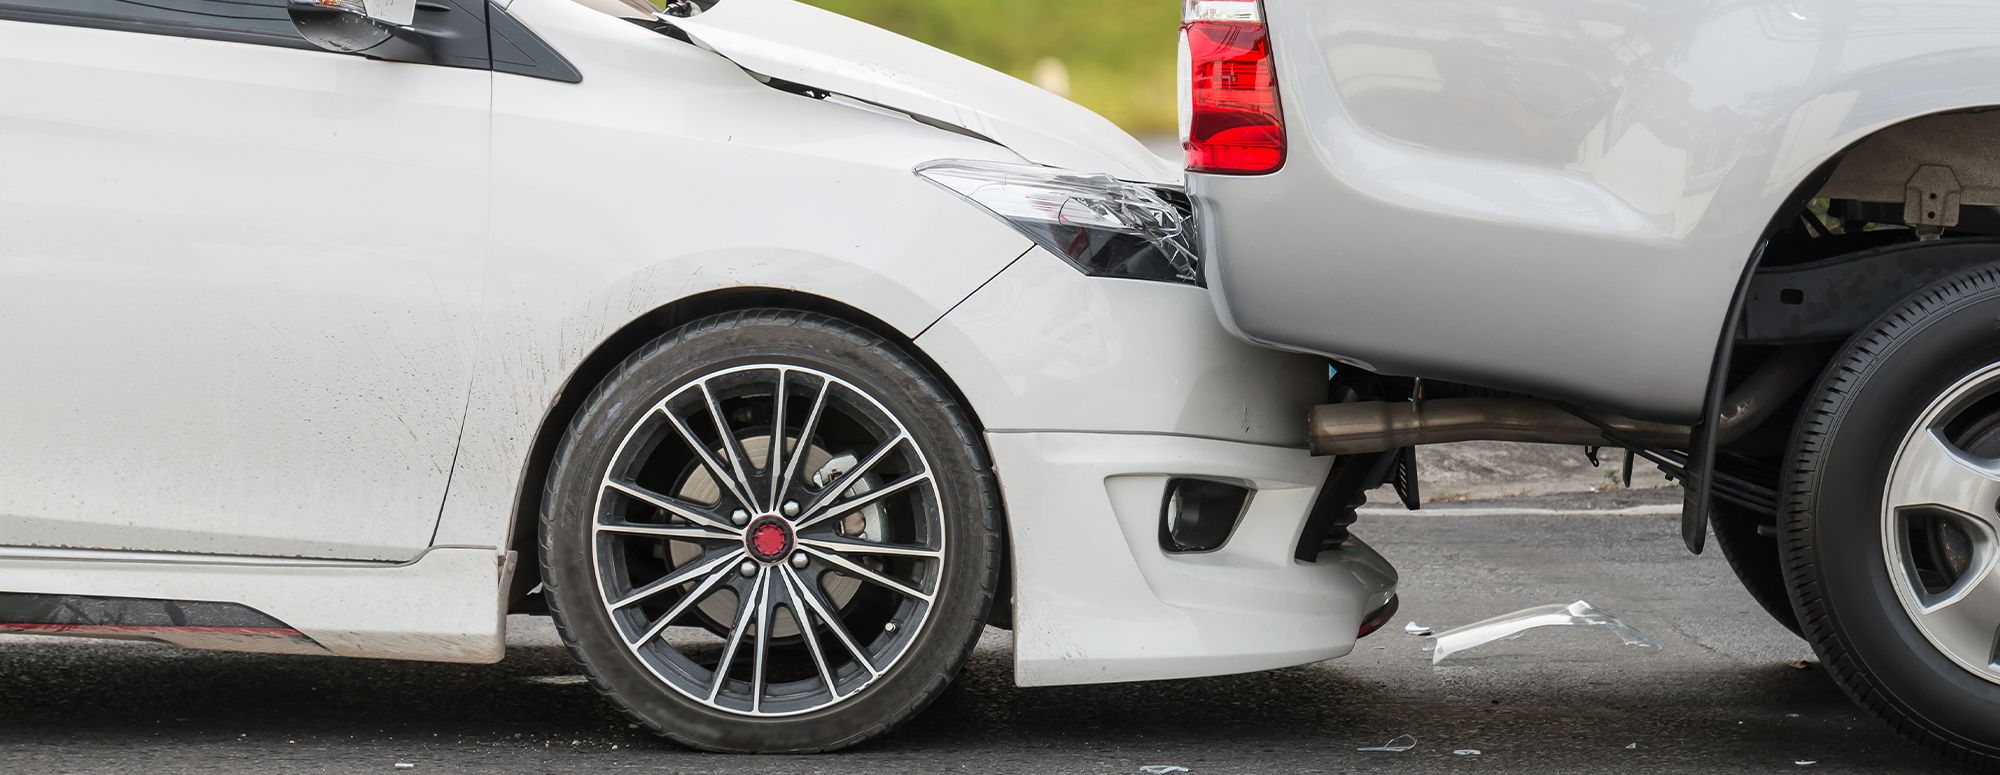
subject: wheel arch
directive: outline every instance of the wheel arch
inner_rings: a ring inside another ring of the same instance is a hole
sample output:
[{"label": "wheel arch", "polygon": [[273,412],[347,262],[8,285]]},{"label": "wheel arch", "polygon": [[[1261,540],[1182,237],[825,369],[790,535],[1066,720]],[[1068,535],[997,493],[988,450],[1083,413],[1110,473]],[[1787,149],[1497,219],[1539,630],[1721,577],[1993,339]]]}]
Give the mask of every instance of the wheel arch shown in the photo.
[{"label": "wheel arch", "polygon": [[[1788,257],[1771,249],[1775,237],[1798,219],[1815,200],[1843,200],[1901,206],[1912,225],[1958,226],[1961,206],[2000,206],[2000,156],[1992,153],[2000,138],[2000,104],[1951,109],[1914,116],[1883,126],[1834,151],[1796,185],[1776,209],[1744,266],[1721,330],[1703,412],[1691,452],[1695,457],[1684,505],[1683,536],[1690,550],[1699,553],[1713,506],[1710,484],[1714,476],[1718,452],[1714,438],[1701,429],[1715,426],[1731,379],[1745,372],[1738,346],[1756,305],[1794,303],[1772,298],[1753,298],[1753,286],[1761,271],[1785,264]],[[1848,315],[1867,320],[1892,307],[1903,294],[1884,292],[1874,297],[1868,309],[1849,309]],[[1787,432],[1802,419],[1780,414],[1767,422],[1785,422]],[[1927,281],[1911,277],[1909,291],[1914,291]]]},{"label": "wheel arch", "polygon": [[[825,314],[861,327],[898,346],[929,370],[962,406],[968,418],[982,438],[986,429],[971,401],[944,369],[917,345],[912,337],[877,316],[830,298],[794,290],[766,287],[740,287],[710,291],[675,300],[637,317],[603,339],[570,373],[538,424],[510,508],[507,547],[525,558],[538,553],[537,528],[542,496],[562,438],[589,396],[626,358],[655,339],[688,322],[713,315],[756,308],[771,307]],[[540,563],[521,561],[507,593],[508,609],[513,612],[540,582]],[[995,597],[996,612],[1011,601],[1012,577],[1011,543],[1003,537],[1002,545],[1010,556],[1002,563],[1000,585]],[[1000,522],[1005,528],[1007,521],[1003,503]],[[982,450],[990,464],[991,450]]]}]

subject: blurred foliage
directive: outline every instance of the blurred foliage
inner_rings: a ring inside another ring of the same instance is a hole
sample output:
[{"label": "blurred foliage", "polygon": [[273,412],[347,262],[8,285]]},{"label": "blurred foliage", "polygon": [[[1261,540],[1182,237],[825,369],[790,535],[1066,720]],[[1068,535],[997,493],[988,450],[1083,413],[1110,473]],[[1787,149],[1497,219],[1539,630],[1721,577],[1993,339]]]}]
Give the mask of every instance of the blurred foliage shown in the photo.
[{"label": "blurred foliage", "polygon": [[1071,85],[1069,97],[1137,134],[1172,134],[1176,125],[1175,65],[1180,6],[1179,0],[804,0],[809,3],[874,24],[1028,80],[1038,60],[1053,56],[1067,67]]}]

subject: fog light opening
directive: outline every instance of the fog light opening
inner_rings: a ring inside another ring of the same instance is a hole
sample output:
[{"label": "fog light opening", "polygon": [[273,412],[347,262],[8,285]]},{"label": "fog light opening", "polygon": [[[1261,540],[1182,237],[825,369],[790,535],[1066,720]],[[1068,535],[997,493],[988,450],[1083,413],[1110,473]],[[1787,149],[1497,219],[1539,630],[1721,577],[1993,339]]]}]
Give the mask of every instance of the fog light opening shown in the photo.
[{"label": "fog light opening", "polygon": [[1215,551],[1227,542],[1246,508],[1251,496],[1251,490],[1235,484],[1199,479],[1175,478],[1168,481],[1162,512],[1160,539],[1162,548],[1171,553],[1195,553]]}]

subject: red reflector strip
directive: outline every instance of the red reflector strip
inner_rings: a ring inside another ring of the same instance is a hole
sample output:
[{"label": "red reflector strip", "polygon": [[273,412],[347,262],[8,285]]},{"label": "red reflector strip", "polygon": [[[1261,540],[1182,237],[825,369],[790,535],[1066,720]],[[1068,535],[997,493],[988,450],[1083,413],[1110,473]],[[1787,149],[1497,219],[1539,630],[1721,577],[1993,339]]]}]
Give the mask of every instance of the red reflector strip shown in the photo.
[{"label": "red reflector strip", "polygon": [[1184,24],[1191,71],[1191,117],[1185,147],[1189,171],[1231,174],[1261,174],[1276,171],[1285,163],[1286,141],[1276,78],[1267,29],[1262,22],[1198,20]]},{"label": "red reflector strip", "polygon": [[1390,621],[1398,611],[1400,602],[1399,597],[1392,595],[1388,602],[1367,616],[1359,627],[1358,637],[1364,638],[1378,631]]}]

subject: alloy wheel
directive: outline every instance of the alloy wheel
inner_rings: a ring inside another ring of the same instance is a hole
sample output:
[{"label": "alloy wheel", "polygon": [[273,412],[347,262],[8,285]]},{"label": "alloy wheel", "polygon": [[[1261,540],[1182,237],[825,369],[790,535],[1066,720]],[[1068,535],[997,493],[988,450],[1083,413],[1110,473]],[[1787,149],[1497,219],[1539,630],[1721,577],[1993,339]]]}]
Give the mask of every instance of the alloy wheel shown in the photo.
[{"label": "alloy wheel", "polygon": [[896,666],[926,625],[944,574],[945,536],[939,489],[925,455],[902,422],[862,389],[824,371],[794,365],[754,364],[720,369],[685,383],[648,410],[621,441],[601,482],[592,525],[594,570],[603,606],[628,647],[657,679],[694,701],[731,714],[766,717],[809,713],[852,699]]},{"label": "alloy wheel", "polygon": [[1883,505],[1883,543],[1894,588],[1906,614],[1934,647],[1965,669],[1986,680],[2000,684],[2000,464],[2000,364],[1968,376],[1944,392],[1925,409],[1902,442],[1891,467]]}]

